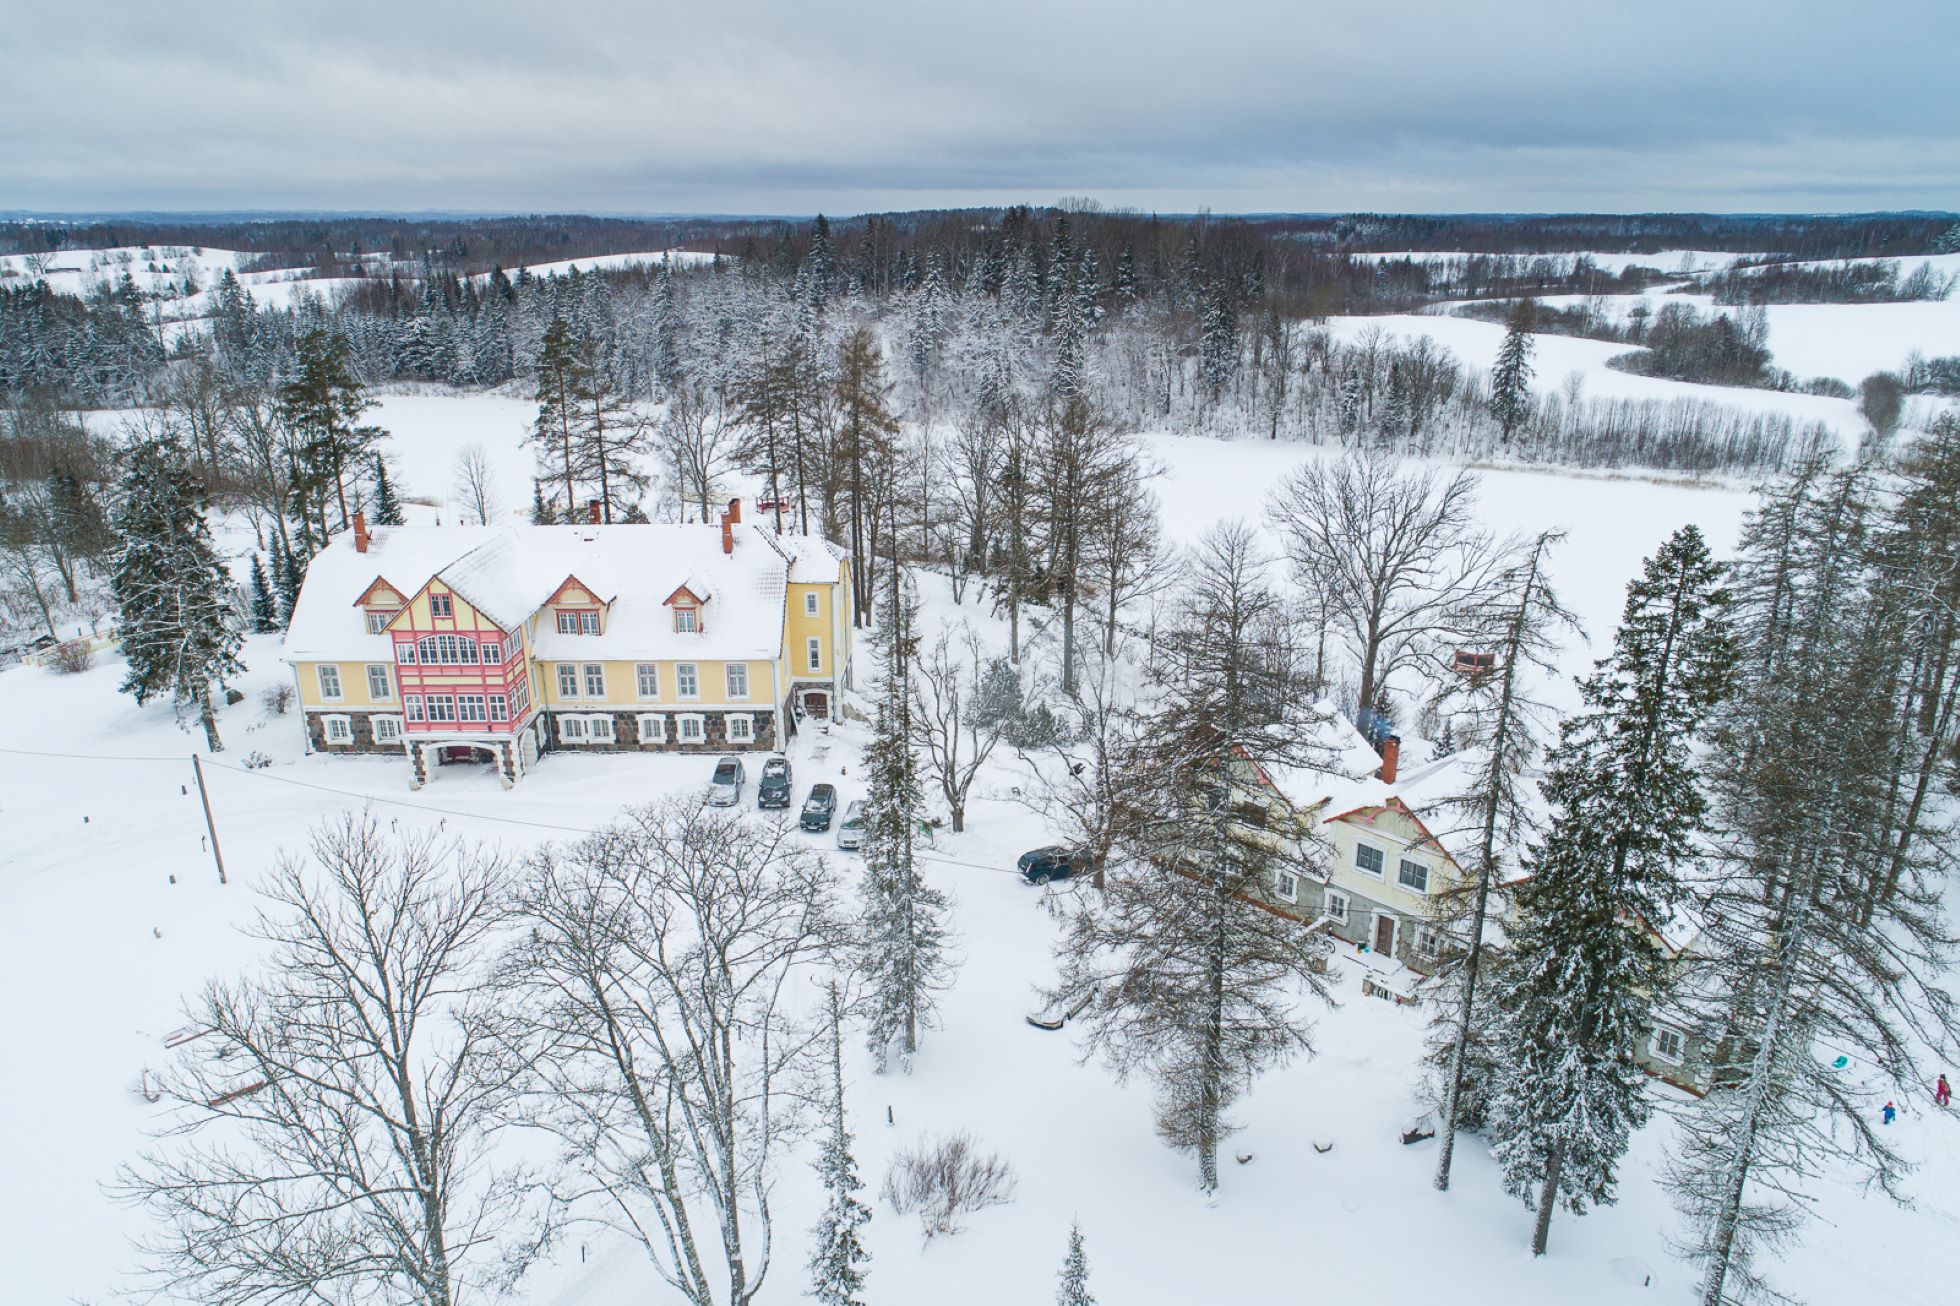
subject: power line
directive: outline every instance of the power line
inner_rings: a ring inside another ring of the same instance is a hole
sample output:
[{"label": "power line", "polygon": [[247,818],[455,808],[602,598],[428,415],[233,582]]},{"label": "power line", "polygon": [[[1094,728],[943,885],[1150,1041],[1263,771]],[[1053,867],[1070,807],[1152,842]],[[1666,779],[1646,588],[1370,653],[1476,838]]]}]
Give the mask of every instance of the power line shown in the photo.
[{"label": "power line", "polygon": [[166,756],[87,754],[10,748],[0,748],[0,754],[6,754],[35,757],[95,761],[109,761],[183,764],[183,755]]}]

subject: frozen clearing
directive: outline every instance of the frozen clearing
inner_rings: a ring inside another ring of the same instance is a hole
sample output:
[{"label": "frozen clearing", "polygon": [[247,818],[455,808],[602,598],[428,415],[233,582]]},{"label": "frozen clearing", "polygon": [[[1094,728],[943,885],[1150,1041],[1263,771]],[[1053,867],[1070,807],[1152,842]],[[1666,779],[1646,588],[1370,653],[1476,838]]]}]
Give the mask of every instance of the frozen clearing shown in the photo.
[{"label": "frozen clearing", "polygon": [[[565,275],[575,268],[581,272],[589,272],[659,264],[670,260],[675,266],[710,263],[716,258],[714,254],[676,249],[669,250],[603,255],[526,265],[520,269],[538,277]],[[506,270],[513,276],[519,269],[514,268]]]},{"label": "frozen clearing", "polygon": [[[1613,397],[1667,401],[1682,399],[1716,403],[1753,412],[1781,413],[1803,424],[1820,421],[1850,443],[1866,429],[1852,401],[1756,388],[1712,386],[1637,375],[1605,366],[1608,359],[1634,350],[1635,346],[1570,336],[1534,333],[1534,390],[1561,390],[1574,372],[1583,378],[1583,395],[1596,398]],[[1329,326],[1338,337],[1349,341],[1373,328],[1408,340],[1426,334],[1470,366],[1486,370],[1492,365],[1506,330],[1501,324],[1439,314],[1333,317]],[[1779,345],[1773,318],[1770,343],[1773,353]],[[1843,306],[1830,306],[1832,312],[1843,312]]]},{"label": "frozen clearing", "polygon": [[[1071,1035],[1026,1026],[1032,984],[1047,979],[1053,926],[1035,891],[1009,872],[1015,854],[1049,839],[1040,819],[1008,794],[1021,777],[1008,757],[982,777],[965,836],[942,835],[927,872],[953,895],[963,964],[912,1076],[875,1077],[855,1046],[846,1072],[861,1170],[875,1193],[892,1151],[924,1134],[966,1129],[1018,1168],[1018,1200],[973,1217],[966,1233],[922,1248],[916,1224],[880,1205],[868,1232],[872,1303],[978,1306],[1051,1300],[1071,1218],[1083,1221],[1097,1297],[1112,1306],[1167,1306],[1226,1300],[1285,1303],[1406,1297],[1523,1306],[1690,1302],[1693,1276],[1664,1249],[1675,1219],[1655,1181],[1666,1124],[1637,1138],[1616,1207],[1553,1223],[1551,1255],[1534,1264],[1525,1249],[1531,1215],[1501,1191],[1482,1143],[1465,1138],[1452,1194],[1430,1188],[1435,1142],[1404,1148],[1395,1135],[1411,1116],[1424,1013],[1363,997],[1350,963],[1337,961],[1342,1007],[1318,1016],[1315,1056],[1264,1079],[1236,1114],[1244,1125],[1214,1202],[1195,1195],[1192,1163],[1153,1136],[1147,1090],[1077,1063]],[[195,745],[161,706],[141,708],[114,690],[122,670],[113,659],[76,678],[24,667],[0,672],[0,711],[15,728],[0,761],[0,954],[8,958],[0,1025],[0,1109],[10,1123],[0,1226],[8,1231],[8,1300],[106,1302],[130,1284],[128,1236],[144,1227],[142,1212],[112,1203],[102,1188],[156,1120],[134,1089],[143,1066],[160,1065],[184,995],[253,964],[254,946],[237,931],[253,910],[252,883],[317,820],[373,799],[380,817],[529,848],[565,827],[590,829],[627,804],[703,784],[706,760],[554,755],[509,794],[478,768],[447,768],[416,794],[397,760],[304,757],[296,720],[264,718],[257,693],[284,678],[274,638],[253,639],[243,702],[221,714],[228,749],[207,772],[232,885],[216,884],[187,759]],[[1820,1211],[1774,1275],[1818,1306],[1932,1306],[1960,1275],[1960,1201],[1953,1194],[1960,1121],[1910,1101],[1898,1126],[1906,1151],[1926,1164],[1910,1184],[1921,1206],[1903,1213],[1828,1173],[1814,1185]],[[1507,469],[1483,472],[1483,517],[1499,531],[1571,530],[1555,567],[1565,594],[1596,639],[1606,636],[1639,559],[1680,523],[1699,522],[1719,552],[1731,547],[1748,497],[1741,489]],[[499,460],[500,484],[528,503],[527,400],[429,393],[387,396],[377,418],[391,430],[404,494],[444,497],[455,447],[477,439]],[[1325,453],[1297,445],[1149,437],[1169,537],[1187,543],[1223,515],[1257,516],[1265,494],[1292,466]],[[630,1245],[577,1232],[519,1293],[531,1306],[618,1306],[671,1300]],[[777,1193],[776,1256],[762,1300],[780,1306],[797,1302],[818,1189],[802,1156],[786,1163]],[[827,778],[858,794],[857,736],[843,730],[795,741],[796,791]],[[928,625],[956,615],[943,586],[927,578]],[[998,624],[972,603],[960,614],[998,638]],[[252,749],[274,759],[265,771],[234,770]],[[860,863],[833,853],[841,883],[854,884]],[[1590,654],[1574,645],[1565,669],[1580,670]]]}]

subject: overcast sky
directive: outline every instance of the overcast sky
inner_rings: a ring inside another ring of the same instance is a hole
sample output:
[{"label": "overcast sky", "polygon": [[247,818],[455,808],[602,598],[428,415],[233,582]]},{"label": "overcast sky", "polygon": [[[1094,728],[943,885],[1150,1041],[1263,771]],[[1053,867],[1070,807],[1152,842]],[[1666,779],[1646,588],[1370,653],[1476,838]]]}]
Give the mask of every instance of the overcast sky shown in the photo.
[{"label": "overcast sky", "polygon": [[835,213],[1083,197],[1159,211],[1832,210],[1960,207],[1960,31],[1951,0],[1899,3],[1800,0],[1355,0],[1327,3],[1010,0],[675,5],[654,0],[60,0],[0,0],[0,209],[335,209]]}]

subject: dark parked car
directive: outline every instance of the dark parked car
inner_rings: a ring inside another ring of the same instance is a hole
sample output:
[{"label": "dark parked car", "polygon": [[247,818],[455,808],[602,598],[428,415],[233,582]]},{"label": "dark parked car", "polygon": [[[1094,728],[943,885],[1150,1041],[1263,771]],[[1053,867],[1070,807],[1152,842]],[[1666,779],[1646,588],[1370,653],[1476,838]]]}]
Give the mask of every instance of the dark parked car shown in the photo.
[{"label": "dark parked car", "polygon": [[1053,845],[1029,851],[1020,857],[1017,864],[1020,872],[1030,883],[1038,885],[1054,880],[1066,879],[1089,867],[1088,855],[1082,850]]},{"label": "dark parked car", "polygon": [[807,831],[828,831],[837,812],[837,794],[833,784],[821,783],[813,786],[801,812],[800,827]]},{"label": "dark parked car", "polygon": [[778,756],[766,759],[760,774],[757,790],[757,804],[760,809],[788,808],[791,802],[792,773],[790,764],[786,758]]}]

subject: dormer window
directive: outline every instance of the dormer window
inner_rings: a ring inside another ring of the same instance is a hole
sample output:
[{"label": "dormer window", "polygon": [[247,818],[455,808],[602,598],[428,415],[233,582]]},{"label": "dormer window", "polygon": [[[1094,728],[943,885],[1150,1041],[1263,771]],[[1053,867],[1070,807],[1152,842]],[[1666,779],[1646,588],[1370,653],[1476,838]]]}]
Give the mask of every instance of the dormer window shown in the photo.
[{"label": "dormer window", "polygon": [[560,609],[557,614],[557,633],[569,635],[596,635],[600,633],[600,615],[597,610],[578,610]]},{"label": "dormer window", "polygon": [[664,604],[673,610],[673,628],[676,633],[698,633],[704,630],[703,608],[710,598],[704,587],[695,582],[678,587],[664,600]]},{"label": "dormer window", "polygon": [[371,609],[365,613],[367,633],[371,635],[383,634],[388,625],[398,613],[399,609],[393,608]]},{"label": "dormer window", "polygon": [[674,630],[679,633],[695,633],[698,629],[698,609],[694,607],[677,605],[674,610]]}]

